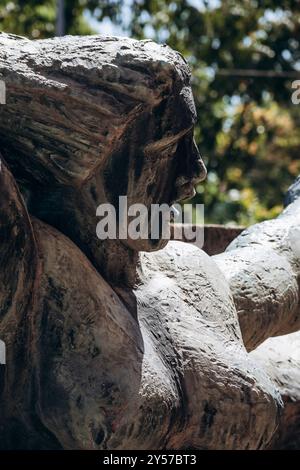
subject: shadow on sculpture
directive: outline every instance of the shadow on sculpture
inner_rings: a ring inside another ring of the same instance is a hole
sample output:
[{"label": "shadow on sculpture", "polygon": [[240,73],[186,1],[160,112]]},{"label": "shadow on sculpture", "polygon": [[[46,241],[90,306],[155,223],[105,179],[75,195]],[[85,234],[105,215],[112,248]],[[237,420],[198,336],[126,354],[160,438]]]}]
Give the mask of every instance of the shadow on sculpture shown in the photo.
[{"label": "shadow on sculpture", "polygon": [[172,240],[167,246],[165,240],[98,240],[95,233],[97,205],[107,202],[115,204],[120,195],[128,195],[128,203],[172,203],[191,195],[195,184],[205,177],[205,169],[193,140],[193,128],[196,118],[187,63],[177,52],[149,41],[99,37],[53,39],[34,42],[0,33],[0,72],[6,81],[7,101],[0,114],[1,185],[0,208],[0,332],[7,349],[7,366],[0,407],[0,441],[3,448],[125,449],[260,449],[268,447],[279,421],[282,401],[273,381],[248,352],[270,336],[296,331],[299,327],[299,274],[300,256],[294,249],[293,241],[300,222],[300,202],[297,198],[277,220],[249,228],[221,255],[210,257],[196,247]]}]

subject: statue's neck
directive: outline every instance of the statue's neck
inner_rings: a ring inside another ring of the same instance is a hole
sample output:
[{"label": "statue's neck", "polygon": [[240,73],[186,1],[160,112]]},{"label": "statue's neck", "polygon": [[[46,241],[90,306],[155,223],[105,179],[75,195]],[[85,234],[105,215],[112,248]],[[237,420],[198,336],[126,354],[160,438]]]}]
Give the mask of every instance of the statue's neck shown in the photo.
[{"label": "statue's neck", "polygon": [[137,272],[139,261],[139,253],[131,249],[117,240],[109,240],[109,242],[105,243],[103,247],[102,262],[100,267],[99,265],[99,270],[105,279],[112,287],[133,289],[136,284],[138,276]]},{"label": "statue's neck", "polygon": [[134,292],[134,287],[139,283],[138,270],[140,261],[139,252],[134,251],[117,241],[110,241],[109,246],[105,246],[104,251],[103,265],[99,267],[99,271],[118,296],[121,301],[134,318],[137,319],[137,304]]},{"label": "statue's neck", "polygon": [[[48,190],[42,190],[33,194],[29,200],[29,209],[32,214],[53,226],[66,235],[83,251],[103,278],[113,287],[119,288],[132,289],[136,283],[139,254],[117,239],[113,239],[99,240],[96,235],[96,226],[98,221],[96,215],[97,206],[101,200],[100,195],[97,199],[97,205],[91,197],[90,187],[88,185],[84,190],[76,191],[72,188],[59,187],[53,188],[50,194]],[[103,195],[102,196],[104,203],[106,202]]]}]

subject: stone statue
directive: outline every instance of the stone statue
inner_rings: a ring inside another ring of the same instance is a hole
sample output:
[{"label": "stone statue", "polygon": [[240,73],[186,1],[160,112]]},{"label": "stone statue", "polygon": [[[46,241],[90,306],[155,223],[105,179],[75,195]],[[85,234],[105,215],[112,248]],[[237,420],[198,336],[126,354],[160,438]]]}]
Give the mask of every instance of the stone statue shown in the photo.
[{"label": "stone statue", "polygon": [[300,332],[298,332],[278,337],[270,338],[250,354],[261,366],[265,368],[269,376],[273,379],[281,394],[284,406],[279,425],[270,444],[270,449],[283,450],[299,450],[300,446],[300,382],[299,378],[300,364]]},{"label": "stone statue", "polygon": [[270,336],[293,332],[300,328],[299,302],[300,254],[297,250],[300,221],[300,200],[295,198],[279,219],[254,226],[241,234],[223,254],[211,257],[192,245],[176,241],[154,240],[99,240],[96,236],[96,207],[107,202],[117,205],[118,196],[126,195],[130,204],[172,203],[192,196],[195,185],[205,177],[206,171],[193,139],[196,116],[190,84],[190,71],[184,59],[170,48],[147,41],[108,37],[68,37],[34,42],[15,36],[0,34],[0,77],[6,84],[6,104],[0,107],[0,150],[2,155],[0,178],[0,338],[6,344],[6,370],[0,405],[0,441],[2,448],[55,449],[259,449],[267,447],[277,427],[283,402],[273,380],[249,351]]}]

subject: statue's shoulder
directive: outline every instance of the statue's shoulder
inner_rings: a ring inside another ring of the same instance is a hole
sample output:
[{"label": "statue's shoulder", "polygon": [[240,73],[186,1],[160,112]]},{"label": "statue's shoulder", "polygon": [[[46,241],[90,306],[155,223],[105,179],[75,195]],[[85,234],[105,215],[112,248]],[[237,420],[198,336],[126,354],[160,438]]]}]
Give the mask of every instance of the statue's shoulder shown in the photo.
[{"label": "statue's shoulder", "polygon": [[209,321],[216,321],[216,325],[234,325],[234,329],[238,330],[237,316],[230,289],[227,281],[215,262],[214,259],[197,247],[187,243],[176,241],[172,241],[162,250],[150,253],[143,253],[141,257],[142,298],[145,304],[148,298],[148,304],[159,302],[161,298],[172,298],[171,305],[176,298],[180,299],[180,308],[191,312],[193,316],[197,311],[202,319],[206,318],[209,311]]},{"label": "statue's shoulder", "polygon": [[213,259],[202,250],[196,246],[191,244],[179,241],[170,241],[165,248],[156,252],[142,254],[141,259],[144,273],[157,272],[163,273],[167,276],[175,278],[179,281],[183,281],[187,279],[197,279],[198,283],[202,279],[206,280],[217,275],[221,280],[223,276]]},{"label": "statue's shoulder", "polygon": [[[35,218],[31,218],[38,249],[40,276],[39,281],[39,289],[37,295],[40,307],[40,316],[46,318],[51,314],[52,320],[59,323],[63,321],[64,325],[75,335],[76,331],[91,327],[105,332],[109,323],[116,324],[116,329],[122,328],[129,331],[128,335],[134,335],[134,322],[126,308],[112,288],[99,273],[80,249],[67,237],[53,227]],[[40,322],[42,327],[45,322]]]}]

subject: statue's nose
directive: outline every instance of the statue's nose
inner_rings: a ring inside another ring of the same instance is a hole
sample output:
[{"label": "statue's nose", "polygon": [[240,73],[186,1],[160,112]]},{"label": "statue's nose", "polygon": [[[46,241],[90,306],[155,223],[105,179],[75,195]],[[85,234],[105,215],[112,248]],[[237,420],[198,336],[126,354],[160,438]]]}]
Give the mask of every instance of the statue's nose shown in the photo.
[{"label": "statue's nose", "polygon": [[205,179],[207,175],[207,171],[204,163],[201,157],[197,146],[193,137],[192,132],[183,139],[179,148],[179,168],[177,182],[177,186],[181,186],[189,183],[194,186]]},{"label": "statue's nose", "polygon": [[198,183],[206,179],[207,174],[207,170],[205,165],[202,159],[195,141],[193,138],[192,142],[191,163],[191,176],[194,184]]}]

